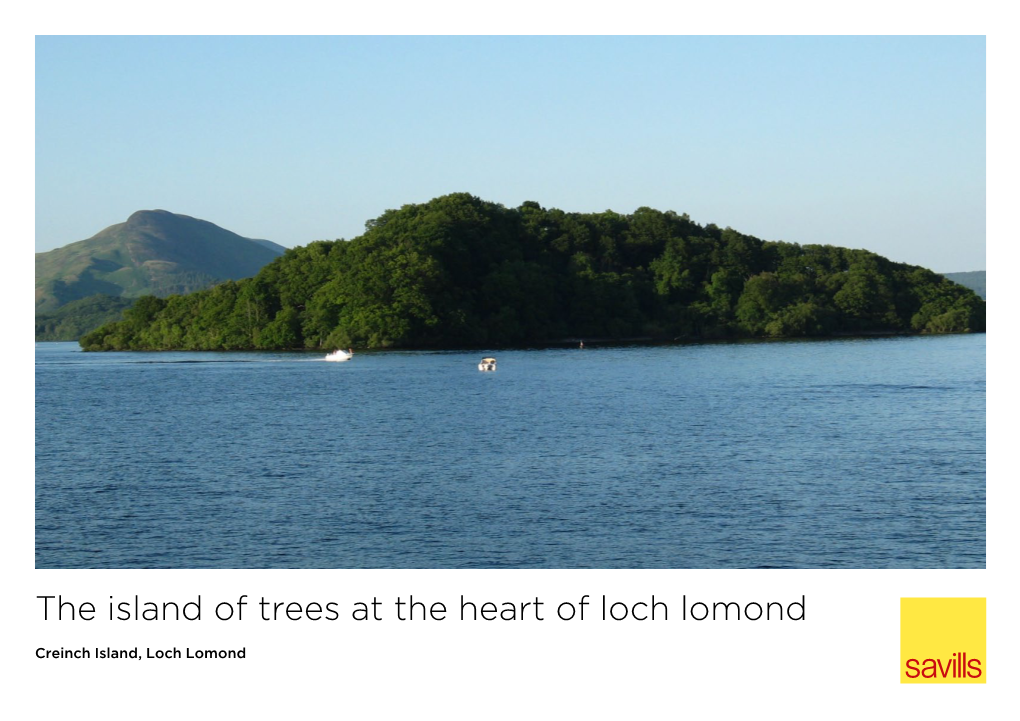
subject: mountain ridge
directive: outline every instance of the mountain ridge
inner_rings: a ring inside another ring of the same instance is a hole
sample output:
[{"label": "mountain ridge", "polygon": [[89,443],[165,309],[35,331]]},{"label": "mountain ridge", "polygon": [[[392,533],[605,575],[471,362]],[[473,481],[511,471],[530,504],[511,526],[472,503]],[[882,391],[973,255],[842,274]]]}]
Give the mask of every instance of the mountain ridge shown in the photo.
[{"label": "mountain ridge", "polygon": [[284,248],[270,241],[246,238],[207,221],[164,210],[142,210],[132,213],[126,221],[106,227],[90,238],[74,242],[56,249],[36,254],[36,313],[52,312],[66,303],[98,294],[120,297],[138,297],[149,294],[160,297],[202,289],[221,281],[249,277],[284,252]]},{"label": "mountain ridge", "polygon": [[91,237],[48,251],[36,253],[35,273],[36,340],[75,340],[79,335],[107,322],[119,319],[122,311],[135,298],[150,294],[161,297],[205,289],[220,282],[253,276],[265,265],[284,253],[285,248],[269,240],[246,238],[208,221],[160,209],[135,211],[123,222],[108,226]]},{"label": "mountain ridge", "polygon": [[986,271],[981,270],[979,271],[973,271],[944,273],[943,275],[950,280],[972,290],[983,299],[986,299]]}]

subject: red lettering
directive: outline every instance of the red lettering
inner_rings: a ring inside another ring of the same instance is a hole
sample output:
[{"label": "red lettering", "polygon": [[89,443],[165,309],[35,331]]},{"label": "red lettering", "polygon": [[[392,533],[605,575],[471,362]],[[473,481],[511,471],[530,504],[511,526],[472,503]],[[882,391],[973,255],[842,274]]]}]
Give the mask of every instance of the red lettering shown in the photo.
[{"label": "red lettering", "polygon": [[977,679],[983,675],[981,659],[969,659],[965,652],[953,653],[952,658],[945,660],[928,658],[921,662],[915,658],[908,659],[905,664],[907,678],[912,679],[923,678],[927,679],[944,678],[966,678]]}]

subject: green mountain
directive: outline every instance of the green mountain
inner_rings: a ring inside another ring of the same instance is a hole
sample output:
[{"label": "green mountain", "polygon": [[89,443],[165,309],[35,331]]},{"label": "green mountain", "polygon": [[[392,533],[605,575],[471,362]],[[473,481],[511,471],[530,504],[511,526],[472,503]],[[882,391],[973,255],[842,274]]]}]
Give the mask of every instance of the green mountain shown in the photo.
[{"label": "green mountain", "polygon": [[117,297],[137,297],[150,294],[162,297],[202,289],[220,281],[253,276],[263,266],[284,252],[284,248],[271,242],[245,238],[206,221],[161,210],[135,212],[126,222],[108,227],[90,238],[50,251],[36,254],[36,313],[51,311],[67,303],[100,293]]},{"label": "green mountain", "polygon": [[977,271],[950,273],[942,274],[947,278],[954,282],[964,286],[972,290],[983,299],[986,299],[986,271]]},{"label": "green mountain", "polygon": [[[269,241],[245,238],[206,221],[161,210],[135,212],[126,222],[108,227],[91,238],[50,251],[36,254],[36,315],[48,317],[43,321],[48,330],[43,334],[50,337],[58,326],[66,331],[87,325],[86,316],[95,320],[100,308],[114,312],[110,301],[93,297],[135,298],[149,294],[161,297],[204,289],[222,281],[253,276],[265,265],[283,253],[285,248]],[[92,302],[67,309],[68,304],[92,297]],[[41,339],[37,319],[37,341]],[[84,315],[73,318],[78,311]]]},{"label": "green mountain", "polygon": [[85,350],[154,349],[263,349],[361,347],[454,347],[538,344],[570,338],[700,338],[821,336],[834,334],[984,332],[986,304],[970,290],[924,268],[893,262],[866,250],[767,241],[713,224],[701,226],[685,215],[642,207],[632,213],[569,213],[530,202],[511,209],[460,192],[388,212],[366,224],[366,233],[350,241],[322,241],[291,249],[247,280],[229,281],[189,295],[141,298],[124,313],[124,320],[104,326],[80,338]]}]

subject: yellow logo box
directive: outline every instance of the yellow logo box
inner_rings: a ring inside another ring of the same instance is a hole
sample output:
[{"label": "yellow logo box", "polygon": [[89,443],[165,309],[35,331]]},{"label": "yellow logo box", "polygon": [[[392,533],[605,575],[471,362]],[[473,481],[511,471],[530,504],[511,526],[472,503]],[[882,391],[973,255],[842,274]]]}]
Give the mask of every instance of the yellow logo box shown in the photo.
[{"label": "yellow logo box", "polygon": [[985,683],[987,675],[986,650],[986,598],[901,598],[900,609],[900,683]]}]

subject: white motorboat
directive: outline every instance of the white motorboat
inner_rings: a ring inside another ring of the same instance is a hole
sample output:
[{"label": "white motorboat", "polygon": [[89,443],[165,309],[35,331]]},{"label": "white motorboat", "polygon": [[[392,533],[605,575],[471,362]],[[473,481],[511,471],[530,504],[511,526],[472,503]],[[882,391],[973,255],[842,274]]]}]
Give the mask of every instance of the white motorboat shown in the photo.
[{"label": "white motorboat", "polygon": [[481,371],[496,371],[496,359],[492,357],[487,357],[482,359],[477,368]]},{"label": "white motorboat", "polygon": [[325,356],[324,360],[329,361],[338,362],[347,361],[351,359],[353,355],[352,349],[345,351],[341,349],[338,349]]}]

